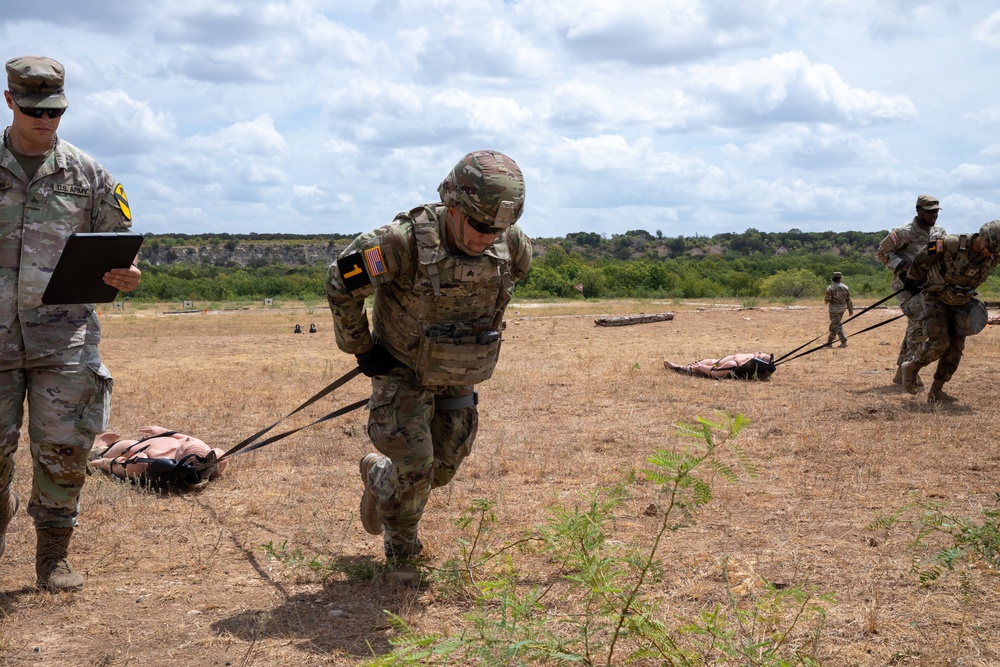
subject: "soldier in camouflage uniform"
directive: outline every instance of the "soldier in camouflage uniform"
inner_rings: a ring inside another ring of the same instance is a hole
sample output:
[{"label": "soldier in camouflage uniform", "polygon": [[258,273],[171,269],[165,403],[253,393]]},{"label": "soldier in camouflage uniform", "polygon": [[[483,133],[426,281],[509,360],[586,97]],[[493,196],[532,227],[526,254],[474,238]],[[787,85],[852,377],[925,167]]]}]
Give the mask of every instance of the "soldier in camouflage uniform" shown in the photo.
[{"label": "soldier in camouflage uniform", "polygon": [[[61,116],[69,105],[64,94],[64,70],[58,61],[29,55],[7,61],[8,88],[3,95],[13,114],[12,124],[4,130],[0,158],[0,336],[0,555],[6,546],[4,534],[20,503],[11,489],[16,451],[27,398],[33,479],[27,511],[36,525],[36,584],[51,591],[80,590],[85,582],[67,561],[70,540],[79,512],[79,500],[85,477],[87,455],[96,436],[107,428],[112,378],[99,357],[100,328],[92,305],[42,305],[41,297],[68,236],[74,232],[117,232],[129,229],[131,216],[124,190],[104,168],[79,149],[55,136]],[[139,285],[140,271],[134,266],[106,272],[104,282],[126,292]]]},{"label": "soldier in camouflage uniform", "polygon": [[[882,241],[877,252],[878,259],[893,272],[891,286],[894,291],[903,290],[906,273],[916,254],[927,246],[928,242],[945,236],[945,229],[937,224],[940,207],[938,199],[929,195],[918,195],[916,202],[916,214],[910,222],[892,230]],[[913,356],[926,336],[922,330],[923,297],[905,290],[897,294],[897,300],[907,319],[907,326],[896,361],[897,370],[892,383],[901,384],[902,380],[901,364]],[[918,387],[924,385],[917,376]]]},{"label": "soldier in camouflage uniform", "polygon": [[846,309],[849,316],[853,315],[853,305],[848,287],[842,283],[842,272],[833,272],[832,277],[833,282],[826,290],[824,299],[828,306],[830,322],[827,345],[832,344],[838,336],[841,342],[840,347],[847,347],[847,340],[842,325],[842,316]]},{"label": "soldier in camouflage uniform", "polygon": [[982,330],[988,319],[985,305],[975,299],[977,287],[987,280],[991,271],[1000,261],[1000,219],[984,224],[979,233],[971,237],[950,235],[929,242],[926,248],[917,254],[907,272],[906,285],[910,291],[923,289],[924,305],[922,325],[927,336],[911,359],[902,364],[902,384],[907,393],[917,394],[916,374],[921,368],[939,359],[929,393],[928,401],[932,403],[950,403],[957,399],[943,392],[943,385],[950,380],[960,363],[967,336]]},{"label": "soldier in camouflage uniform", "polygon": [[[431,490],[448,484],[472,448],[478,426],[477,394],[473,386],[492,376],[500,350],[503,315],[516,281],[527,275],[531,260],[531,241],[515,223],[522,214],[525,188],[522,173],[513,159],[492,150],[469,153],[451,170],[438,189],[442,201],[398,214],[391,224],[357,237],[330,268],[327,289],[339,349],[356,356],[361,370],[372,380],[368,434],[378,453],[361,458],[360,470],[364,486],[360,509],[363,527],[371,534],[383,534],[386,559],[397,566],[421,552],[418,525]],[[371,329],[364,308],[365,297],[375,294]]]}]

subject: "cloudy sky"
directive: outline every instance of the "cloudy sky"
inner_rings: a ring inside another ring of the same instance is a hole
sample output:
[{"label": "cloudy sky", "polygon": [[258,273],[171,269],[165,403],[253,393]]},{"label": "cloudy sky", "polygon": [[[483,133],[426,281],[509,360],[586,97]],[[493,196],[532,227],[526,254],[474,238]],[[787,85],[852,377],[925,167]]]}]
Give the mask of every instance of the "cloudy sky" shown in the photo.
[{"label": "cloudy sky", "polygon": [[942,199],[941,223],[949,232],[973,231],[1000,212],[1000,7],[984,0],[528,0],[170,0],[49,0],[5,4],[0,20],[4,60],[27,53],[52,56],[66,65],[70,106],[59,135],[95,156],[125,185],[140,232],[225,232],[356,233],[387,223],[397,212],[437,199],[436,187],[451,166],[470,149],[492,148],[513,156],[526,174],[527,200],[522,225],[531,236],[550,237],[583,230],[610,235],[640,228],[668,236],[760,231],[882,230],[909,220],[918,194],[927,192]]}]

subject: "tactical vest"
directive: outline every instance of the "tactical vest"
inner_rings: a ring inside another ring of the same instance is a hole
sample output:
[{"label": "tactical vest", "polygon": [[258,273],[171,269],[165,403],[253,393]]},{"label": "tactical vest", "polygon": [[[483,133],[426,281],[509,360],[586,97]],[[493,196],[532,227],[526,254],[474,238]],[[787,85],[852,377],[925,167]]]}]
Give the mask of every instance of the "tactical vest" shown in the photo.
[{"label": "tactical vest", "polygon": [[476,385],[492,376],[500,351],[502,318],[513,288],[509,265],[509,251],[505,239],[496,243],[481,256],[452,255],[447,250],[437,211],[430,205],[410,211],[417,257],[416,274],[411,288],[403,289],[395,281],[379,286],[375,292],[373,311],[373,334],[375,339],[390,349],[393,355],[415,371],[418,381],[427,386]]},{"label": "tactical vest", "polygon": [[931,265],[928,272],[925,290],[946,305],[961,306],[967,303],[977,294],[976,290],[988,277],[997,262],[995,258],[981,257],[971,252],[971,245],[975,237],[962,236],[949,236],[929,242],[927,252],[930,257],[941,255],[941,260]]}]

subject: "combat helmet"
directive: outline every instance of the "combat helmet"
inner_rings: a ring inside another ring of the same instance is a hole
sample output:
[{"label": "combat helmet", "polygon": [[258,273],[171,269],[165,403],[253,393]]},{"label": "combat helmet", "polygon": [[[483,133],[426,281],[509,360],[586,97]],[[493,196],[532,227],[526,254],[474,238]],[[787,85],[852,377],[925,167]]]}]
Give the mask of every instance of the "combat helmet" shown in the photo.
[{"label": "combat helmet", "polygon": [[446,206],[456,207],[473,220],[500,232],[518,221],[523,211],[525,189],[524,180],[521,170],[513,159],[497,151],[481,150],[469,153],[458,162],[441,183],[438,189],[441,200]]},{"label": "combat helmet", "polygon": [[981,228],[979,232],[980,237],[985,241],[988,249],[992,254],[996,255],[1000,254],[1000,220],[993,220],[984,224]]},{"label": "combat helmet", "polygon": [[843,278],[843,274],[839,271],[835,271],[832,275],[832,279],[835,280],[841,279]]}]

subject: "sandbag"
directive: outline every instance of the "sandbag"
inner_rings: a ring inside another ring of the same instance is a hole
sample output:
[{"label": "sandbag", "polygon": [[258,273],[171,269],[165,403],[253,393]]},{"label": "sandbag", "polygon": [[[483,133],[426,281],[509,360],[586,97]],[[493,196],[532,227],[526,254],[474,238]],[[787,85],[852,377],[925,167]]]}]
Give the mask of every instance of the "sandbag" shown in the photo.
[{"label": "sandbag", "polygon": [[952,328],[954,334],[958,336],[968,336],[975,335],[982,331],[988,323],[989,318],[986,306],[983,302],[975,298],[971,298],[967,303],[962,306],[953,307]]}]

